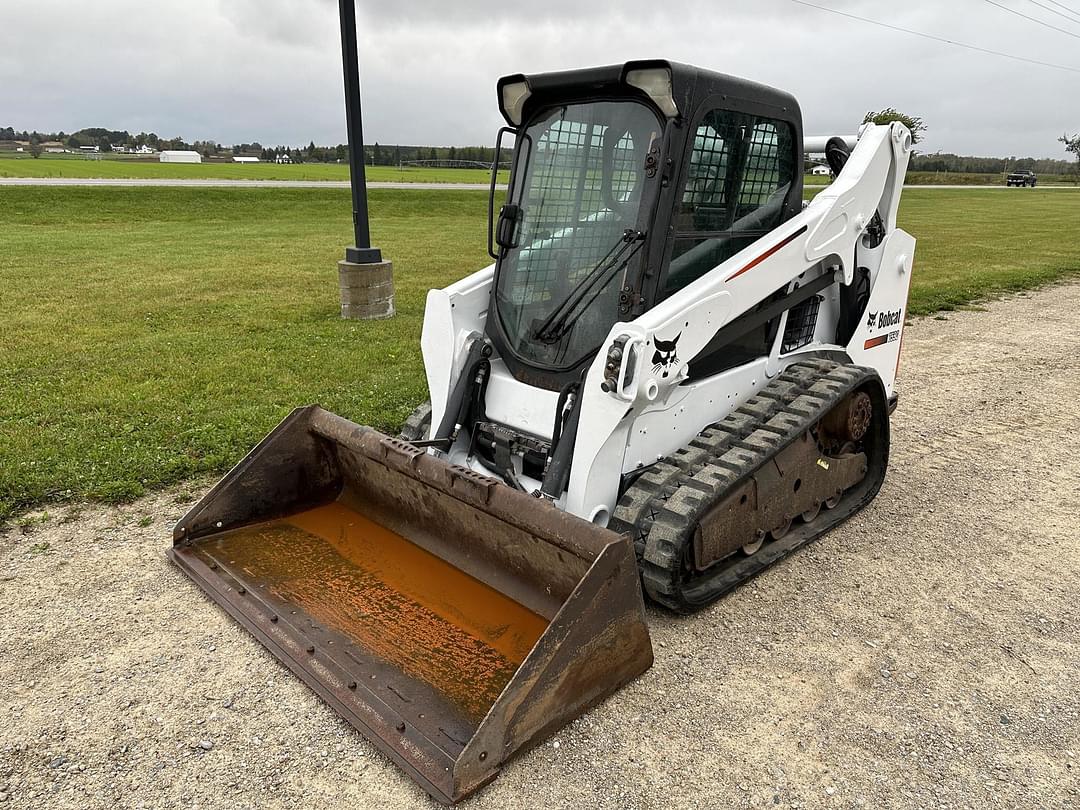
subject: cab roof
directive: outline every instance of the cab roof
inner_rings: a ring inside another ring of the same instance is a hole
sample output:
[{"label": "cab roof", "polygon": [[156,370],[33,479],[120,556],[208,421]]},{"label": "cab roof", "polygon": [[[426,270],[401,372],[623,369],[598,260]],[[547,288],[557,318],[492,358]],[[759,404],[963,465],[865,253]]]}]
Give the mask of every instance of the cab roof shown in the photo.
[{"label": "cab roof", "polygon": [[[801,120],[801,111],[795,98],[789,93],[752,81],[681,63],[660,59],[632,61],[620,64],[544,73],[508,75],[500,79],[497,86],[500,111],[510,126],[517,127],[537,109],[569,101],[584,101],[594,98],[620,96],[635,97],[649,101],[670,118],[689,116],[704,100],[717,96],[732,100],[766,105],[775,108],[781,118]],[[645,71],[664,71],[670,76],[670,96],[675,109],[664,110],[654,94],[628,82]],[[522,89],[521,84],[529,92],[515,105],[508,104]]]}]

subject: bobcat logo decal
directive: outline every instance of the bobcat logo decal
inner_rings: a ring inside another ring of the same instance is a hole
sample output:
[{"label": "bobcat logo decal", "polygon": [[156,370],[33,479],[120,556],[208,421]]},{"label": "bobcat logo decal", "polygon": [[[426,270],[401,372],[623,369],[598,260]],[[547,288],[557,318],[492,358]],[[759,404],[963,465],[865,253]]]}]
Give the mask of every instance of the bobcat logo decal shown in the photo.
[{"label": "bobcat logo decal", "polygon": [[899,309],[891,312],[868,313],[867,328],[872,330],[885,328],[898,325],[902,319],[903,310]]},{"label": "bobcat logo decal", "polygon": [[681,332],[671,340],[662,340],[658,337],[654,337],[654,341],[656,349],[652,357],[653,369],[654,373],[662,372],[662,378],[668,378],[671,367],[678,363],[677,348],[677,344],[681,336]]}]

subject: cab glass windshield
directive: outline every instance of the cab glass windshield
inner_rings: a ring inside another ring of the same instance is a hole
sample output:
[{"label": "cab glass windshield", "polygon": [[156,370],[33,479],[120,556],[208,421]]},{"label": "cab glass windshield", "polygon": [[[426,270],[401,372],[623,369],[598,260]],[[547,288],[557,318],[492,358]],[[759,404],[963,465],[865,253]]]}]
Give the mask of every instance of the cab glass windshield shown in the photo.
[{"label": "cab glass windshield", "polygon": [[510,349],[527,363],[554,368],[567,368],[596,350],[619,317],[618,294],[637,259],[637,247],[625,241],[625,232],[637,228],[645,179],[645,159],[654,141],[660,137],[660,124],[654,112],[635,101],[595,101],[550,108],[538,114],[525,129],[512,188],[514,200],[522,209],[517,246],[502,251],[496,279],[496,307]]}]

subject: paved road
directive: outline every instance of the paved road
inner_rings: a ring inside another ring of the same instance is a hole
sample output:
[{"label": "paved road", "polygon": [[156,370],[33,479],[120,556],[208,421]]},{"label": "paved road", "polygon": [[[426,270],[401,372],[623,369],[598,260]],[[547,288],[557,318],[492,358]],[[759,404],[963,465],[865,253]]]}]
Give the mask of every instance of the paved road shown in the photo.
[{"label": "paved road", "polygon": [[[349,182],[343,181],[262,180],[140,178],[17,178],[0,177],[0,186],[51,186],[162,187],[257,188],[349,188]],[[487,183],[367,182],[368,189],[455,190],[485,190],[489,187]],[[1008,189],[1000,185],[906,185],[904,189]],[[1043,185],[1033,190],[1080,190],[1079,186],[1047,186]],[[805,185],[807,189],[828,187],[824,185]],[[506,189],[501,184],[498,189]]]}]

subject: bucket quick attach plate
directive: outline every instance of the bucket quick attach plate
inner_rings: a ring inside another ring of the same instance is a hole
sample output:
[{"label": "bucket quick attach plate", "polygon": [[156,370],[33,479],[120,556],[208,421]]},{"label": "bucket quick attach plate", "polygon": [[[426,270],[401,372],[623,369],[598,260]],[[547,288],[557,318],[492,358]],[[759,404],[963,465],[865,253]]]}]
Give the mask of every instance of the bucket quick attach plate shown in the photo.
[{"label": "bucket quick attach plate", "polygon": [[557,730],[648,668],[653,661],[634,554],[628,538],[600,528],[470,470],[455,467],[408,444],[311,406],[294,411],[176,525],[170,557],[209,595],[338,712],[437,799],[452,804],[490,781],[512,754]]}]

